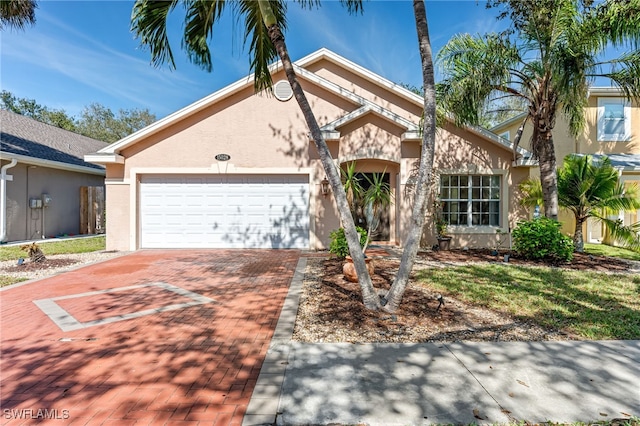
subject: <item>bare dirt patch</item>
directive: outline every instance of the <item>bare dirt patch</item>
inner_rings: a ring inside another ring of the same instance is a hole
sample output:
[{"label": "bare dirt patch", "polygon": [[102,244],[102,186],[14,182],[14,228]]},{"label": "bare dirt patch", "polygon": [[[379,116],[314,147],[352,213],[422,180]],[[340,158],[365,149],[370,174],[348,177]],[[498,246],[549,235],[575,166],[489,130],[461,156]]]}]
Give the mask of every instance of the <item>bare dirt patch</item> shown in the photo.
[{"label": "bare dirt patch", "polygon": [[[360,343],[383,342],[429,342],[465,340],[472,341],[519,341],[570,340],[579,338],[557,330],[546,329],[503,313],[480,307],[449,297],[445,298],[442,307],[438,299],[439,294],[410,282],[399,310],[393,314],[369,311],[362,305],[359,286],[346,280],[342,272],[343,261],[326,258],[309,258],[304,278],[302,294],[293,336],[294,340],[305,342],[341,342]],[[479,262],[502,262],[505,254],[493,255],[490,250],[454,250],[420,253],[414,272],[420,268]],[[551,266],[570,269],[602,271],[618,273],[630,271],[630,263],[619,259],[577,254],[572,262]],[[399,265],[399,260],[387,258],[375,259],[376,273],[372,278],[374,286],[382,295],[388,290]],[[542,262],[532,262],[510,257],[509,262],[522,265],[550,266]]]}]

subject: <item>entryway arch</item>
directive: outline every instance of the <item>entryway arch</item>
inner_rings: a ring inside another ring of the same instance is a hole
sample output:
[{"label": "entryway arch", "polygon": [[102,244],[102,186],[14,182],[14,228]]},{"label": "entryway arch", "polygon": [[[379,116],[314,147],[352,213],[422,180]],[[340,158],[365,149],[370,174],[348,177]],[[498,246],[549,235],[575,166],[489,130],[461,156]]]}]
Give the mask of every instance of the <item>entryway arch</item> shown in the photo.
[{"label": "entryway arch", "polygon": [[[372,241],[375,242],[398,244],[399,238],[399,220],[398,207],[400,203],[398,197],[401,192],[398,190],[399,186],[399,182],[400,164],[394,161],[368,158],[347,158],[341,159],[340,168],[344,171],[353,163],[355,163],[355,171],[360,177],[360,183],[365,189],[369,186],[367,176],[370,180],[374,173],[384,173],[383,177],[384,181],[388,183],[391,191],[391,197],[392,203],[383,212],[380,219],[380,223],[377,228],[372,234]],[[358,209],[354,218],[356,225],[366,228],[367,224],[362,209]]]}]

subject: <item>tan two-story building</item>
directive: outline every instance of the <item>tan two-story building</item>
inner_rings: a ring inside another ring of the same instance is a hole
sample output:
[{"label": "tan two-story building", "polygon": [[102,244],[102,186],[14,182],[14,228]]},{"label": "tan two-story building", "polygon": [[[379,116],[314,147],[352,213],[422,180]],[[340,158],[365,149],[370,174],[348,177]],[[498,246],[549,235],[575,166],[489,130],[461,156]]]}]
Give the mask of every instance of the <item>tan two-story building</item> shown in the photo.
[{"label": "tan two-story building", "polygon": [[[606,155],[620,172],[621,180],[627,184],[634,183],[640,186],[640,106],[635,102],[626,99],[620,89],[612,87],[594,87],[589,91],[588,106],[585,111],[586,125],[582,133],[577,137],[571,136],[567,122],[559,117],[553,133],[558,168],[566,156],[573,153],[592,155],[596,158]],[[516,133],[524,118],[523,113],[491,129],[495,133],[512,142]],[[605,237],[604,229],[600,223],[590,220],[585,225],[584,233],[586,242],[601,242]],[[572,214],[561,210],[560,219],[563,223],[563,230],[568,233],[574,233],[575,222]],[[619,212],[618,217],[626,226],[640,221],[640,210],[633,212]],[[531,127],[528,122],[521,139],[521,144],[526,146],[531,137]],[[532,168],[532,177],[539,177],[538,168]]]}]

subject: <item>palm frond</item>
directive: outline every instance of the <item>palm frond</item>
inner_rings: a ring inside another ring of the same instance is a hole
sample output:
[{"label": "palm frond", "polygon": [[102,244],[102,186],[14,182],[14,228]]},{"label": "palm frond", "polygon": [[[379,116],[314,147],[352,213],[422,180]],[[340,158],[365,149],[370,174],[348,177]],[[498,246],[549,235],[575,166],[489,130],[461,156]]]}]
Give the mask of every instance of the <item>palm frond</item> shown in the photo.
[{"label": "palm frond", "polygon": [[491,34],[481,37],[473,37],[467,34],[462,34],[453,37],[440,52],[437,60],[446,78],[437,87],[438,94],[439,108],[452,116],[457,124],[469,124],[478,125],[483,105],[495,90],[514,96],[525,96],[514,87],[513,80],[518,80],[522,76],[512,74],[510,70],[516,68],[520,59],[518,49],[506,39],[496,34]]},{"label": "palm frond", "polygon": [[624,247],[632,250],[639,251],[640,249],[640,222],[637,222],[630,225],[623,225],[621,221],[602,216],[598,216],[597,220],[605,225],[605,227],[610,234],[614,241],[620,244]]},{"label": "palm frond", "polygon": [[184,35],[182,43],[182,47],[186,51],[190,61],[209,72],[212,70],[212,63],[209,45],[213,32],[213,26],[223,13],[225,4],[223,0],[213,0],[211,1],[190,1],[185,4],[187,8],[185,19]]},{"label": "palm frond", "polygon": [[640,51],[627,52],[615,59],[600,63],[600,67],[607,65],[609,66],[609,71],[598,74],[594,73],[589,75],[592,77],[605,77],[611,79],[623,92],[628,99],[634,99],[640,102]]},{"label": "palm frond", "polygon": [[363,13],[364,9],[362,0],[340,0],[340,3],[347,8],[348,12],[351,14]]},{"label": "palm frond", "polygon": [[158,66],[168,63],[171,68],[175,68],[175,63],[173,53],[167,35],[167,20],[170,13],[176,6],[180,0],[166,1],[142,0],[136,0],[133,7],[131,29],[137,38],[139,38],[142,46],[150,49],[151,55],[151,61],[154,66]]},{"label": "palm frond", "polygon": [[519,186],[520,191],[523,193],[523,197],[520,201],[521,205],[529,207],[542,206],[543,204],[543,197],[541,181],[539,179],[535,179],[531,178],[533,179],[528,179],[522,182]]},{"label": "palm frond", "polygon": [[[279,57],[274,45],[269,36],[267,27],[265,26],[264,19],[257,1],[250,0],[246,0],[241,2],[237,3],[239,16],[244,16],[245,35],[245,47],[248,42],[250,57],[250,68],[254,74],[254,87],[256,91],[271,90],[272,84],[272,79],[269,69],[269,65]],[[287,27],[286,14],[286,2],[273,0],[269,0],[268,3],[271,7],[271,11],[277,24],[284,33]]]},{"label": "palm frond", "polygon": [[35,24],[36,19],[35,14],[35,10],[38,6],[36,0],[2,0],[0,3],[0,31],[6,26],[21,30],[25,28],[26,26]]},{"label": "palm frond", "polygon": [[601,3],[587,13],[582,23],[581,37],[591,45],[592,49],[603,51],[610,43],[615,47],[627,46],[637,50],[640,43],[640,0],[608,0]]}]

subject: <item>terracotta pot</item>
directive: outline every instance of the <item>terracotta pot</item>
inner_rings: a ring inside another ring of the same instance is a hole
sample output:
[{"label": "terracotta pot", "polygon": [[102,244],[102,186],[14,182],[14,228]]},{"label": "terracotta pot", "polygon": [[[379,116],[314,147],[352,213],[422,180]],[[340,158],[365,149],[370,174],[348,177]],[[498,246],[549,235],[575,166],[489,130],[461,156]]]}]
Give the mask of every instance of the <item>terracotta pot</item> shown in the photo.
[{"label": "terracotta pot", "polygon": [[[346,279],[351,282],[358,282],[358,279],[353,261],[351,257],[349,256],[345,257],[346,262],[343,266],[343,273]],[[374,275],[374,264],[371,258],[365,257],[365,261],[367,269],[370,275]]]}]

